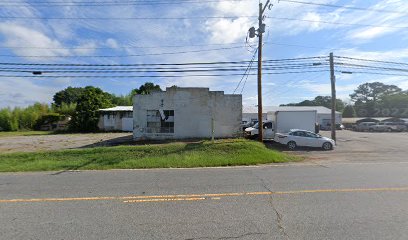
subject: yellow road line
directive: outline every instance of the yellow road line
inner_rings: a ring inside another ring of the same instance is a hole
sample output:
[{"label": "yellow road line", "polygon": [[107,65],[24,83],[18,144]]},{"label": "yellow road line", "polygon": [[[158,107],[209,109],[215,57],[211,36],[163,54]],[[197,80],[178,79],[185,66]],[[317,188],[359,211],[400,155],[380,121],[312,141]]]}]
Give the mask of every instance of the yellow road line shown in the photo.
[{"label": "yellow road line", "polygon": [[212,199],[217,200],[223,197],[253,196],[270,195],[291,195],[296,194],[319,193],[334,193],[357,192],[383,192],[390,191],[397,192],[408,191],[408,187],[392,187],[390,188],[356,188],[334,189],[321,189],[301,190],[287,191],[265,192],[248,192],[234,193],[192,194],[161,195],[157,195],[145,196],[141,195],[135,196],[123,196],[79,197],[55,198],[42,198],[20,199],[0,199],[0,203],[18,203],[41,202],[53,202],[76,201],[85,201],[108,200],[122,200],[125,202],[157,202],[161,201],[163,202],[171,200],[172,201],[176,201],[186,199],[199,200]]},{"label": "yellow road line", "polygon": [[153,199],[144,199],[134,200],[130,200],[122,201],[125,203],[131,203],[148,202],[163,202],[180,201],[196,201],[203,200],[207,199],[202,197],[200,198],[171,198]]}]

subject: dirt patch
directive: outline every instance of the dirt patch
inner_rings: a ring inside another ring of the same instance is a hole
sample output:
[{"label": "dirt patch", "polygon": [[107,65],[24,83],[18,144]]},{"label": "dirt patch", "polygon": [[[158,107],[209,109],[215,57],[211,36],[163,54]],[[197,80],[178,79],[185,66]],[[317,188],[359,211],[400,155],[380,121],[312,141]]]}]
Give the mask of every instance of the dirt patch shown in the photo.
[{"label": "dirt patch", "polygon": [[121,144],[132,143],[132,133],[92,133],[90,134],[59,134],[53,135],[31,136],[4,137],[0,138],[0,153],[23,152],[45,151],[67,149],[91,147],[104,146],[113,146]]}]

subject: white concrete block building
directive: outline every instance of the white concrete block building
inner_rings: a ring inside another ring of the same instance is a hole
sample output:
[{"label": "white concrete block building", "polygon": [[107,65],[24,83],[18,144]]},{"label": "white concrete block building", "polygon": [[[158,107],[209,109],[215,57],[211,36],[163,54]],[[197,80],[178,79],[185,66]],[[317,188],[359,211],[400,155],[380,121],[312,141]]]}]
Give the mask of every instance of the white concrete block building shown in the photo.
[{"label": "white concrete block building", "polygon": [[120,131],[129,132],[133,131],[133,106],[117,106],[117,107],[102,109],[99,110],[100,116],[98,126],[100,130],[109,131]]},{"label": "white concrete block building", "polygon": [[211,91],[207,88],[192,88],[172,87],[160,92],[156,92],[146,95],[135,95],[133,98],[133,136],[135,140],[153,139],[151,140],[174,139],[201,138],[211,138],[213,130],[215,138],[223,138],[236,137],[241,133],[240,128],[242,117],[242,95],[225,94],[221,91]]}]

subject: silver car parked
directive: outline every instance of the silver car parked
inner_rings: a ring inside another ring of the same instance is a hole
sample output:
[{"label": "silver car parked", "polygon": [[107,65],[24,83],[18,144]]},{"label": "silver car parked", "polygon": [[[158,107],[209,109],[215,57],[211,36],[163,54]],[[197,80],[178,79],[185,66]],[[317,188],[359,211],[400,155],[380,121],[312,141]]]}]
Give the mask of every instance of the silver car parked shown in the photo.
[{"label": "silver car parked", "polygon": [[357,131],[370,131],[370,129],[374,129],[372,127],[377,124],[374,122],[364,122],[357,124],[354,129]]}]

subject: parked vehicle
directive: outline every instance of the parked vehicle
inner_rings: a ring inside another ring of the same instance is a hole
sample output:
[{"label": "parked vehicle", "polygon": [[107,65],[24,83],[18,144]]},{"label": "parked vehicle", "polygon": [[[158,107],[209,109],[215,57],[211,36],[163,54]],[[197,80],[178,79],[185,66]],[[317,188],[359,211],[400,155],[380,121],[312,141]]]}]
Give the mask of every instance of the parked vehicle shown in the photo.
[{"label": "parked vehicle", "polygon": [[293,150],[300,146],[305,147],[315,147],[322,148],[327,151],[332,150],[335,146],[335,141],[331,139],[309,131],[295,129],[285,134],[281,133],[277,133],[275,139],[276,142],[286,145],[290,150]]},{"label": "parked vehicle", "polygon": [[357,124],[354,129],[356,130],[354,131],[369,131],[372,126],[376,125],[376,123],[374,122],[364,122]]},{"label": "parked vehicle", "polygon": [[[263,138],[269,140],[274,140],[276,133],[283,133],[288,132],[292,129],[304,129],[313,132],[315,131],[317,116],[317,111],[314,110],[310,111],[284,111],[268,112],[267,118],[271,120],[266,121],[262,124],[263,132]],[[259,124],[256,124],[252,127],[246,128],[245,133],[246,137],[251,138],[257,138],[259,131],[258,132]]]},{"label": "parked vehicle", "polygon": [[387,131],[389,132],[393,131],[392,126],[386,125],[386,123],[384,122],[380,122],[376,124],[369,127],[369,131],[372,132],[376,131],[377,132],[383,132]]},{"label": "parked vehicle", "polygon": [[249,127],[253,127],[254,125],[258,123],[258,121],[256,120],[254,121],[249,122],[243,121],[243,122],[241,126],[242,126],[243,131],[245,131],[245,129]]},{"label": "parked vehicle", "polygon": [[[320,125],[320,130],[327,131],[331,130],[331,123],[328,123],[324,125]],[[337,125],[336,123],[336,130],[341,130],[345,129],[344,125],[338,123]]]},{"label": "parked vehicle", "polygon": [[396,122],[385,122],[385,124],[388,128],[387,127],[387,131],[394,131],[399,132],[406,131],[407,129],[407,128],[404,123]]},{"label": "parked vehicle", "polygon": [[369,127],[369,131],[384,132],[399,132],[404,131],[406,130],[406,126],[403,124],[392,122],[381,122]]}]

